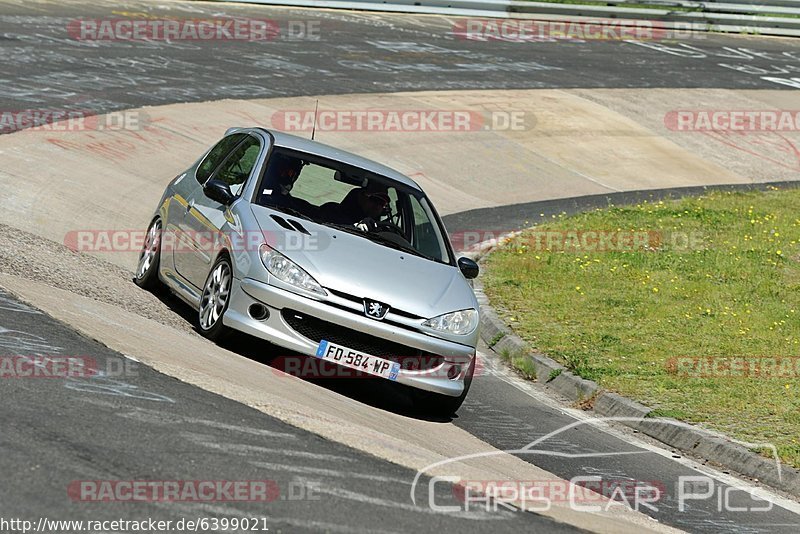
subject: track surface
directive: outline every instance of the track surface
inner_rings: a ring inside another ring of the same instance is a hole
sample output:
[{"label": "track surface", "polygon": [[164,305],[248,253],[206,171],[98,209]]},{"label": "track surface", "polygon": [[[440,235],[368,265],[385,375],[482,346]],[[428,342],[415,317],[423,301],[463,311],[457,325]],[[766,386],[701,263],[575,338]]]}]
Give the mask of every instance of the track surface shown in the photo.
[{"label": "track surface", "polygon": [[[628,431],[600,432],[592,425],[583,425],[561,432],[537,445],[532,453],[522,453],[521,457],[565,479],[576,477],[599,477],[605,481],[634,481],[645,482],[665,489],[664,495],[654,504],[655,510],[639,507],[647,515],[687,532],[786,532],[797,532],[800,522],[797,515],[777,506],[766,512],[732,511],[736,506],[741,510],[754,510],[766,505],[765,501],[737,488],[745,486],[731,486],[720,480],[714,482],[715,495],[729,493],[730,506],[721,506],[715,498],[699,501],[685,501],[686,507],[681,512],[678,493],[681,478],[702,475],[696,462],[676,462],[684,455],[650,447]],[[496,373],[489,373],[476,383],[467,403],[454,423],[498,448],[516,452],[528,444],[553,432],[557,432],[581,419],[581,413],[564,410],[563,405],[547,401],[548,395],[539,387],[524,383],[512,374],[503,372],[504,366],[495,360]]]},{"label": "track surface", "polygon": [[746,184],[715,186],[702,186],[623,192],[601,195],[592,195],[508,205],[489,208],[482,208],[446,215],[442,217],[448,231],[452,235],[470,231],[475,228],[492,228],[489,238],[498,237],[503,233],[516,231],[547,220],[560,214],[573,214],[593,209],[604,208],[615,205],[622,205],[668,199],[677,199],[684,196],[699,195],[709,191],[738,191],[765,190],[771,187],[798,187],[798,182],[770,182],[762,184]]},{"label": "track surface", "polygon": [[[787,85],[764,78],[789,80],[800,72],[800,42],[704,34],[683,41],[623,42],[619,41],[485,42],[460,39],[452,33],[456,19],[431,16],[411,16],[268,8],[231,4],[124,1],[103,5],[92,2],[34,2],[8,0],[0,8],[0,41],[4,58],[0,65],[0,110],[63,109],[101,112],[148,105],[221,99],[447,89],[578,88],[694,88],[789,89]],[[79,41],[70,37],[66,24],[81,19],[136,17],[207,18],[229,16],[268,18],[277,22],[282,37],[265,43],[188,41],[171,42]],[[317,39],[287,39],[290,21],[306,24]]]},{"label": "track surface", "polygon": [[[436,17],[372,15],[205,4],[124,2],[113,8],[74,3],[10,1],[0,6],[0,110],[49,109],[108,111],[144,105],[216,99],[404,90],[557,87],[692,87],[790,89],[768,77],[790,79],[800,68],[800,44],[793,41],[714,36],[678,43],[587,42],[515,43],[462,41],[451,35],[452,21]],[[127,514],[168,518],[210,515],[261,517],[264,510],[254,505],[148,505],[134,511],[130,506],[69,503],[64,488],[70,480],[115,478],[214,479],[275,479],[283,492],[310,480],[328,489],[319,501],[278,501],[266,510],[273,527],[340,530],[436,530],[554,528],[552,524],[533,514],[499,514],[491,518],[443,518],[412,507],[407,497],[410,472],[295,429],[248,408],[140,367],[137,376],[124,377],[124,384],[80,384],[48,380],[4,381],[0,466],[9,479],[26,482],[0,486],[3,515],[62,518]],[[800,526],[799,516],[779,507],[763,513],[717,511],[715,499],[678,512],[673,491],[679,476],[699,474],[694,468],[635,442],[631,436],[580,428],[547,445],[558,455],[523,456],[560,476],[599,475],[606,478],[661,482],[669,493],[655,511],[644,510],[665,523],[697,532],[796,532]],[[224,14],[276,19],[282,29],[289,20],[320,21],[319,41],[252,43],[79,43],[66,35],[66,23],[73,19],[137,15],[207,17]],[[575,420],[573,415],[520,386],[490,361],[491,372],[479,377],[464,409],[454,423],[501,449],[516,449]],[[92,355],[102,362],[115,355],[43,315],[21,311],[11,298],[0,309],[0,339],[7,354],[43,351]],[[369,386],[332,384],[338,392],[395,411],[392,397]],[[520,210],[538,213],[551,205],[507,208],[504,224],[521,217]],[[575,454],[635,451],[630,457],[580,457]],[[17,330],[40,337],[31,347],[6,330]],[[257,351],[244,342],[241,353]]]},{"label": "track surface", "polygon": [[[489,523],[494,531],[511,532],[534,527],[560,532],[575,531],[535,514],[482,511],[452,515],[435,514],[427,507],[413,507],[408,498],[415,473],[288,425],[245,406],[155,372],[71,331],[68,327],[0,292],[0,345],[4,354],[47,354],[54,357],[78,355],[92,359],[96,369],[111,374],[90,379],[8,379],[1,382],[6,408],[0,414],[0,469],[8,482],[0,486],[0,515],[36,521],[41,517],[57,520],[157,519],[174,521],[207,517],[258,519],[259,528],[332,531],[391,532],[410,530],[459,532]],[[72,501],[67,496],[70,483],[88,480],[271,480],[280,494],[269,502],[175,503]],[[459,504],[448,485],[437,483],[435,502],[442,506]],[[418,498],[427,503],[428,479],[422,479]]]}]

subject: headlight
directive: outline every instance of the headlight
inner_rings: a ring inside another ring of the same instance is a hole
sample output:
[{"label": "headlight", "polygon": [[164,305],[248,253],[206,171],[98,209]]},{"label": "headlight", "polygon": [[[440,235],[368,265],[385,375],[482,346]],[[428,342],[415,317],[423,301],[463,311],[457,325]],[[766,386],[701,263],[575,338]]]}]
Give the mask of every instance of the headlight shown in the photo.
[{"label": "headlight", "polygon": [[260,256],[264,265],[269,272],[278,279],[286,283],[301,289],[322,295],[326,295],[325,291],[315,279],[304,270],[281,253],[271,248],[266,245],[262,245],[260,249]]},{"label": "headlight", "polygon": [[473,309],[467,309],[446,314],[424,321],[423,326],[442,332],[459,335],[465,335],[471,333],[477,328],[478,322],[478,312]]}]

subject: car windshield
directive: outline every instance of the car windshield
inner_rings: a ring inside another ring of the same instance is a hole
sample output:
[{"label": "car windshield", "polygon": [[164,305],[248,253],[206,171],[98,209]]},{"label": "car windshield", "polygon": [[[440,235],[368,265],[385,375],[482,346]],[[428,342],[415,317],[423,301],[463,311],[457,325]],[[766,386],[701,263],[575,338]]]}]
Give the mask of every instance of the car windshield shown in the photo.
[{"label": "car windshield", "polygon": [[397,249],[442,263],[450,263],[450,256],[437,216],[424,193],[383,176],[358,168],[310,155],[276,148],[271,154],[255,200],[256,204],[268,207],[361,236],[383,246]]}]

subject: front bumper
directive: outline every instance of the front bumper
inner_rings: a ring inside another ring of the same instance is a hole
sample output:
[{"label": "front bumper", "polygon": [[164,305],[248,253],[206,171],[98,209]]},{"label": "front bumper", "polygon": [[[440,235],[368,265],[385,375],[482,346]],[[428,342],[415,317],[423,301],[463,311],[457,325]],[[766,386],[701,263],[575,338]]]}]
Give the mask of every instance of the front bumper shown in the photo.
[{"label": "front bumper", "polygon": [[[376,337],[390,342],[442,357],[441,361],[435,367],[419,370],[400,369],[396,382],[415,388],[454,397],[461,395],[464,389],[464,378],[470,362],[475,355],[475,348],[435,337],[417,331],[372,319],[256,280],[246,278],[234,282],[229,306],[223,318],[223,323],[232,328],[263,339],[294,352],[309,356],[315,356],[319,342],[302,335],[288,324],[281,311],[293,310],[339,327]],[[270,311],[268,318],[261,320],[253,319],[248,310],[252,304],[262,304]],[[458,366],[458,374],[451,368]]]}]

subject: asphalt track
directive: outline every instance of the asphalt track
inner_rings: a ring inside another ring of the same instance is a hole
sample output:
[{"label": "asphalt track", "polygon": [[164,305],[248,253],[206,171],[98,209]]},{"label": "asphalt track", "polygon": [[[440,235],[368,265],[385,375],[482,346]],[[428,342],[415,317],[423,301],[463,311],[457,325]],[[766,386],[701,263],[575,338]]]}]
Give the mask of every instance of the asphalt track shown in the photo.
[{"label": "asphalt track", "polygon": [[772,187],[789,188],[798,187],[798,181],[772,182],[758,184],[741,184],[714,186],[703,186],[634,191],[629,191],[600,195],[592,195],[506,205],[496,207],[475,209],[443,216],[443,221],[451,235],[462,235],[477,228],[493,229],[486,234],[488,239],[500,237],[504,233],[516,231],[563,214],[569,215],[589,210],[619,205],[626,205],[657,200],[678,199],[685,196],[700,195],[713,191],[741,191],[766,190]]},{"label": "asphalt track", "polygon": [[[793,41],[705,35],[703,39],[676,43],[585,42],[566,47],[561,43],[471,42],[453,37],[451,20],[435,17],[375,15],[258,8],[237,5],[122,2],[109,5],[7,2],[0,6],[0,110],[49,109],[109,111],[137,106],[216,99],[433,89],[572,87],[689,87],[791,89],[768,78],[791,78],[800,64],[800,44]],[[555,531],[555,524],[534,514],[502,513],[456,518],[432,514],[408,502],[409,471],[293,428],[255,411],[142,367],[121,381],[4,380],[0,466],[7,479],[0,487],[0,515],[31,518],[112,517],[268,516],[271,528],[341,531],[462,531],[472,529]],[[561,477],[598,475],[611,480],[659,481],[668,492],[656,510],[642,510],[663,522],[693,532],[797,532],[800,522],[796,514],[777,506],[766,512],[720,512],[715,500],[694,503],[683,513],[677,510],[675,488],[680,475],[697,475],[699,466],[641,442],[623,432],[579,427],[546,444],[548,453],[521,456]],[[320,21],[320,39],[263,43],[79,43],[65,34],[66,23],[80,17],[132,16],[144,12],[152,16],[235,14],[268,17],[284,24],[291,20]],[[477,379],[470,397],[454,423],[498,448],[515,450],[576,420],[579,415],[547,399],[536,386],[524,385],[489,360],[491,370]],[[319,483],[322,499],[281,499],[268,507],[237,502],[221,505],[77,503],[67,500],[65,488],[72,480],[121,479],[274,479],[283,494]],[[9,353],[88,354],[103,363],[121,357],[45,316],[22,308],[6,296],[0,311],[0,339]],[[595,200],[534,204],[449,216],[450,231],[482,217],[508,229],[546,208],[559,212],[591,205]],[[357,400],[397,412],[393,397],[371,384],[336,383],[328,387]],[[269,362],[259,348],[245,339],[236,347],[240,353]],[[736,492],[735,503],[746,507],[746,495]],[[441,498],[446,503],[453,494],[444,488]],[[636,452],[619,458],[614,452]],[[177,302],[175,312],[187,313]]]},{"label": "asphalt track", "polygon": [[[459,514],[435,514],[427,507],[414,507],[408,499],[415,473],[288,425],[245,406],[151,370],[75,333],[64,325],[0,292],[0,345],[4,354],[46,354],[53,358],[79,355],[101,373],[89,379],[7,379],[2,381],[4,408],[0,414],[0,467],[5,481],[0,485],[0,517],[25,519],[38,523],[40,517],[55,520],[143,520],[149,518],[174,521],[204,518],[248,518],[270,531],[395,532],[408,530],[462,532],[487,523],[496,532],[513,532],[532,527],[555,532],[576,531],[535,514],[485,510]],[[94,502],[92,493],[81,498],[67,489],[83,481],[109,480],[270,481],[267,500],[218,502]],[[442,507],[459,504],[448,484],[435,484],[435,502]],[[427,503],[429,478],[421,480],[419,498]]]},{"label": "asphalt track", "polygon": [[[0,110],[59,109],[101,112],[149,105],[222,99],[450,89],[575,88],[692,88],[791,89],[788,85],[767,79],[791,80],[800,70],[800,43],[791,40],[702,34],[680,41],[625,42],[616,40],[575,42],[516,42],[463,40],[453,33],[456,18],[352,13],[337,11],[263,8],[258,6],[225,4],[124,1],[102,4],[80,0],[74,2],[6,0],[0,8],[0,40],[3,60],[0,64]],[[76,20],[122,17],[211,17],[224,15],[273,19],[282,33],[274,40],[257,42],[181,41],[128,42],[115,40],[83,41],[71,38],[66,25]],[[308,29],[309,39],[290,29],[290,21]]]}]

